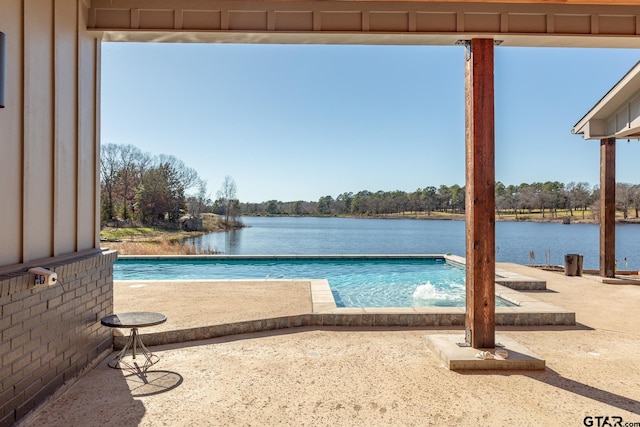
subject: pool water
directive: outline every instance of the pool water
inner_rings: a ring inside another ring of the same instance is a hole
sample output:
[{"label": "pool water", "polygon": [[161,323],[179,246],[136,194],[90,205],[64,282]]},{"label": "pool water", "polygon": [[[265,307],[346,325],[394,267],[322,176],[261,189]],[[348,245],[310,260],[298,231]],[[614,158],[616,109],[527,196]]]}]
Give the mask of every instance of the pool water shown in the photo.
[{"label": "pool water", "polygon": [[[463,307],[465,303],[465,270],[440,258],[394,259],[349,258],[345,259],[260,259],[243,258],[239,259],[196,260],[192,259],[153,260],[119,259],[114,266],[114,280],[161,280],[254,279],[327,279],[338,307]],[[503,300],[497,299],[496,305],[508,305]]]}]

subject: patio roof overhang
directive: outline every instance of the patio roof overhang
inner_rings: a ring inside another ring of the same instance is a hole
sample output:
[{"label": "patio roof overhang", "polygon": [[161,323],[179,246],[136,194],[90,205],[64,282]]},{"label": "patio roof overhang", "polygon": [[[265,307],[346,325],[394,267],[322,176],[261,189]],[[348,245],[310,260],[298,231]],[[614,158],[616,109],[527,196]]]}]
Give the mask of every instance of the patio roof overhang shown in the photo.
[{"label": "patio roof overhang", "polygon": [[598,139],[612,138],[621,139],[640,138],[640,61],[593,107],[572,129],[572,134],[582,134],[585,139]]},{"label": "patio roof overhang", "polygon": [[433,45],[454,46],[457,41],[478,38],[492,38],[500,42],[501,46],[544,47],[640,48],[640,18],[637,0],[339,0],[125,0],[91,0],[88,15],[88,30],[101,40],[107,42],[161,42],[314,44]]},{"label": "patio roof overhang", "polygon": [[[262,43],[404,45],[465,45],[465,122],[467,207],[466,216],[467,299],[464,342],[474,348],[491,348],[495,346],[495,201],[494,60],[494,46],[545,47],[640,48],[640,16],[636,0],[305,0],[91,0],[88,12],[87,30],[99,40],[105,42]],[[612,223],[611,183],[616,184],[612,165],[604,170],[607,205],[602,211],[609,222],[604,235],[606,268],[601,268],[602,274],[613,274],[615,244]],[[609,143],[605,160],[612,162],[614,150]]]}]

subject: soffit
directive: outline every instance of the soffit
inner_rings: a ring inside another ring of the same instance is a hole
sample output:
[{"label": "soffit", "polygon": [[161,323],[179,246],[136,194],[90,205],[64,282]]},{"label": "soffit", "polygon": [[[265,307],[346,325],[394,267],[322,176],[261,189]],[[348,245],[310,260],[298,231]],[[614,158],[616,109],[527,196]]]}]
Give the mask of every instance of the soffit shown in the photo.
[{"label": "soffit", "polygon": [[366,44],[452,45],[460,39],[491,38],[501,41],[504,46],[640,48],[640,27],[639,0],[546,0],[542,2],[495,0],[491,2],[470,0],[416,1],[393,1],[271,0],[259,1],[237,0],[91,0],[88,29],[106,41],[187,42]]}]

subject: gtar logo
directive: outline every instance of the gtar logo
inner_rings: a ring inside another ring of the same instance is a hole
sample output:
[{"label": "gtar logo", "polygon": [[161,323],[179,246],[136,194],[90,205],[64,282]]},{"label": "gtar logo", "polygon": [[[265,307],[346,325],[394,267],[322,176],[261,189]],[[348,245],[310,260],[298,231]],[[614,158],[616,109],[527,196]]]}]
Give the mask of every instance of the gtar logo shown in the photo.
[{"label": "gtar logo", "polygon": [[622,417],[616,416],[586,416],[583,421],[584,425],[590,427],[622,427]]}]

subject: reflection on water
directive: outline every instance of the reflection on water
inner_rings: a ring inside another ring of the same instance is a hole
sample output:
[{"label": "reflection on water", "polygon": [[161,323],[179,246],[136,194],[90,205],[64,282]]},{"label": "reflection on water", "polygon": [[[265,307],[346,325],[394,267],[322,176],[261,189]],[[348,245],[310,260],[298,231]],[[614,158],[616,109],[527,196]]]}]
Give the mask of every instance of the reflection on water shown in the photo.
[{"label": "reflection on water", "polygon": [[236,254],[235,248],[238,247],[241,230],[231,230],[223,233],[225,241],[225,253],[230,254]]}]

